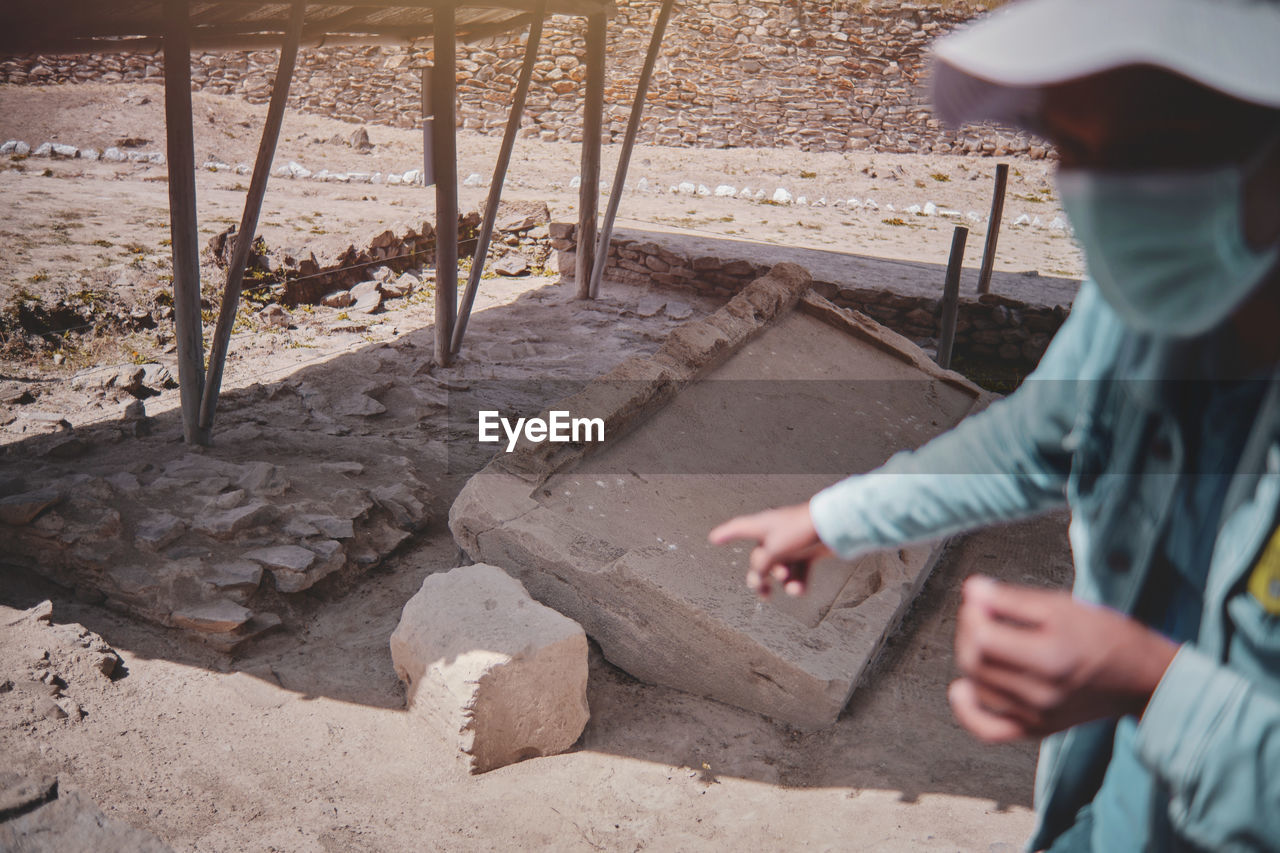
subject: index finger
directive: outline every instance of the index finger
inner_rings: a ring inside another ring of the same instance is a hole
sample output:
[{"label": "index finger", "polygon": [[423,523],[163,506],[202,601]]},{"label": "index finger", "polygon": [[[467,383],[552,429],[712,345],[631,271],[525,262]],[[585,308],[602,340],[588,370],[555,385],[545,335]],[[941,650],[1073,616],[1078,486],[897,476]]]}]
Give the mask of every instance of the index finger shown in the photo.
[{"label": "index finger", "polygon": [[763,541],[765,533],[763,526],[756,515],[734,517],[712,529],[708,535],[708,539],[712,544],[721,545],[736,539],[749,539],[758,543]]}]

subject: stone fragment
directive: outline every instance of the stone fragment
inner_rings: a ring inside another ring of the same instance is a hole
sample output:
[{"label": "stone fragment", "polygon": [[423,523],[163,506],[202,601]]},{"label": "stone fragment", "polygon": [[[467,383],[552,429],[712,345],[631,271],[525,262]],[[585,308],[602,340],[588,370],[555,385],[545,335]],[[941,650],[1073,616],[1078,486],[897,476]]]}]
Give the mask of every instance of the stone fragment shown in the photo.
[{"label": "stone fragment", "polygon": [[242,593],[255,591],[259,586],[264,572],[262,566],[255,562],[243,559],[236,559],[215,564],[202,572],[201,579],[206,583],[219,592]]},{"label": "stone fragment", "polygon": [[334,539],[352,538],[354,534],[354,525],[352,520],[335,516],[311,515],[304,519],[315,527],[319,532]]},{"label": "stone fragment", "polygon": [[242,531],[258,525],[268,523],[275,519],[276,511],[274,507],[261,500],[256,500],[242,506],[215,512],[210,512],[196,519],[193,524],[193,530],[219,538],[228,538]]},{"label": "stone fragment", "polygon": [[325,295],[321,300],[321,304],[328,307],[337,308],[344,308],[349,306],[355,301],[354,298],[349,290],[338,290]]},{"label": "stone fragment", "polygon": [[355,393],[346,397],[334,404],[333,410],[335,414],[341,415],[363,417],[371,417],[387,412],[386,407],[374,398],[362,393]]},{"label": "stone fragment", "polygon": [[219,599],[212,602],[197,605],[173,612],[170,617],[174,625],[196,631],[208,633],[226,633],[235,630],[246,623],[254,615],[248,609],[228,599]]},{"label": "stone fragment", "polygon": [[43,511],[60,500],[60,496],[55,489],[49,488],[10,496],[0,499],[0,522],[15,526],[22,526],[30,523]]},{"label": "stone fragment", "polygon": [[266,547],[252,550],[242,555],[245,559],[254,561],[273,571],[282,570],[300,572],[310,568],[316,559],[316,553],[306,548],[295,545],[279,545]]},{"label": "stone fragment", "polygon": [[407,685],[408,707],[456,745],[472,773],[480,773],[528,758],[564,752],[578,739],[589,717],[586,695],[588,643],[580,625],[531,599],[521,583],[492,565],[478,564],[428,576],[420,589],[406,605],[390,643],[395,670]]},{"label": "stone fragment", "polygon": [[390,298],[401,298],[410,294],[421,285],[420,279],[412,273],[405,272],[393,281],[385,282],[382,286],[383,295]]},{"label": "stone fragment", "polygon": [[530,269],[527,259],[518,254],[509,254],[496,262],[492,268],[497,275],[508,277],[515,277],[527,275]]},{"label": "stone fragment", "polygon": [[288,311],[282,306],[277,303],[271,303],[258,312],[257,317],[264,325],[273,328],[287,329],[292,323],[292,318]]},{"label": "stone fragment", "polygon": [[244,473],[235,481],[237,486],[256,495],[269,496],[279,496],[290,488],[291,484],[279,466],[265,461],[257,461],[244,465]]},{"label": "stone fragment", "polygon": [[355,285],[350,291],[353,301],[352,310],[358,313],[369,314],[378,310],[382,305],[383,294],[380,288],[381,283],[375,280],[371,280]]},{"label": "stone fragment", "polygon": [[186,523],[180,519],[166,512],[158,512],[145,518],[138,523],[135,534],[135,544],[142,549],[155,552],[161,550],[178,539],[187,529]]}]

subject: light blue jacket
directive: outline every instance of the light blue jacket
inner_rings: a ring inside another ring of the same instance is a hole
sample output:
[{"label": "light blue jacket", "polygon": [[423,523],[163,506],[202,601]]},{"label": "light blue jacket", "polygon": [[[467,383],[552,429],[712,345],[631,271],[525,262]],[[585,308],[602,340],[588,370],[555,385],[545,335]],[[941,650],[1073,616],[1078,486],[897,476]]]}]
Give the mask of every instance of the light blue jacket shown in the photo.
[{"label": "light blue jacket", "polygon": [[[1038,513],[1067,502],[1072,510],[1070,537],[1076,564],[1075,596],[1132,614],[1151,567],[1177,475],[1189,454],[1175,418],[1161,400],[1162,381],[1180,376],[1168,347],[1128,331],[1090,282],[1084,283],[1068,318],[1036,370],[1016,392],[915,451],[899,453],[874,472],[844,480],[814,496],[809,508],[821,540],[844,557]],[[1165,838],[1168,830],[1199,847],[1214,850],[1280,850],[1280,611],[1251,594],[1248,582],[1277,524],[1280,484],[1280,384],[1272,379],[1228,493],[1207,578],[1198,640],[1181,647],[1136,728],[1137,757],[1168,795],[1168,813],[1146,816]],[[1036,781],[1037,830],[1028,846],[1043,849],[1074,822],[1078,810],[1091,801],[1110,756],[1115,721],[1103,720],[1055,735],[1043,741]]]}]

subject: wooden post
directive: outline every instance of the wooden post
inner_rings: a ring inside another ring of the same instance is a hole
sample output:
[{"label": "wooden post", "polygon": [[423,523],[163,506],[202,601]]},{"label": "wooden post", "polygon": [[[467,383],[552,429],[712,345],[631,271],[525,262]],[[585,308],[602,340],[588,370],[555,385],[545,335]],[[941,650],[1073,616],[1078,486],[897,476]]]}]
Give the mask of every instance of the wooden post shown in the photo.
[{"label": "wooden post", "polygon": [[434,42],[435,62],[431,76],[430,102],[434,115],[432,142],[433,172],[436,190],[436,253],[435,336],[434,355],[437,365],[448,366],[451,362],[451,344],[453,323],[456,315],[458,259],[458,191],[456,145],[456,27],[455,8],[450,2],[434,7]]},{"label": "wooden post", "polygon": [[958,311],[959,285],[964,253],[969,229],[963,226],[955,226],[945,280],[942,307],[941,327],[938,344],[936,362],[945,369],[949,369],[956,330]]},{"label": "wooden post", "polygon": [[1009,168],[1007,164],[997,164],[993,197],[977,288],[979,295],[989,292],[990,281],[1001,222]]},{"label": "wooden post", "polygon": [[451,353],[455,354],[459,351],[483,272],[501,198],[501,194],[514,144],[520,125],[540,41],[545,13],[545,1],[540,3],[530,27],[524,60],[490,187],[484,216],[466,288],[451,339]]},{"label": "wooden post", "polygon": [[202,443],[209,444],[230,337],[233,329],[248,259],[253,244],[296,63],[305,11],[305,2],[295,0],[282,46],[268,112],[226,280],[218,321],[211,346],[200,412],[199,425]]},{"label": "wooden post", "polygon": [[432,65],[424,65],[421,70],[422,105],[423,127],[423,164],[424,186],[429,187],[435,185],[434,168],[434,112],[431,101],[431,85]]},{"label": "wooden post", "polygon": [[189,444],[201,443],[199,419],[203,377],[203,344],[200,296],[200,279],[190,69],[190,21],[187,0],[165,0],[164,72],[168,178],[174,294],[174,307],[181,404],[185,441]]},{"label": "wooden post", "polygon": [[[584,105],[579,218],[576,246],[577,258],[575,274],[578,298],[591,298],[590,286],[595,259],[594,255],[597,224],[603,121],[606,39],[606,17],[604,13],[596,13],[588,16],[587,47],[587,74]],[[607,256],[599,259],[601,264],[606,262]]]},{"label": "wooden post", "polygon": [[596,248],[595,257],[601,259],[599,263],[593,265],[589,291],[590,298],[597,298],[608,256],[608,251],[632,153],[642,116],[648,90],[666,26],[675,0],[663,0],[651,39],[639,80],[603,223]]}]

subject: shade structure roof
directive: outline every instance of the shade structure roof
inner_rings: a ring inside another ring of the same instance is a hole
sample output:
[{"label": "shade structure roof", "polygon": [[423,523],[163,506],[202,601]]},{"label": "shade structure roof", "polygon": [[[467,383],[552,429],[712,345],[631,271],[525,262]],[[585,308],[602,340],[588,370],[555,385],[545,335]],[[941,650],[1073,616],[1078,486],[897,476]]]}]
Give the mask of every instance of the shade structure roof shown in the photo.
[{"label": "shade structure roof", "polygon": [[[538,13],[580,16],[612,12],[614,0],[465,0],[449,3],[420,0],[366,0],[356,3],[333,0],[307,0],[301,42],[309,46],[341,42],[385,43],[432,37],[437,8],[453,8],[458,40],[474,40],[525,28]],[[60,2],[5,2],[6,26],[0,29],[0,53],[84,53],[158,49],[164,32],[166,0],[64,0]],[[290,16],[292,3],[255,0],[187,0],[191,24],[192,46],[197,49],[250,49],[258,47],[278,47]]]}]

